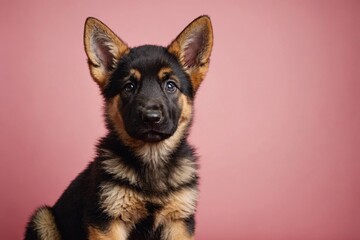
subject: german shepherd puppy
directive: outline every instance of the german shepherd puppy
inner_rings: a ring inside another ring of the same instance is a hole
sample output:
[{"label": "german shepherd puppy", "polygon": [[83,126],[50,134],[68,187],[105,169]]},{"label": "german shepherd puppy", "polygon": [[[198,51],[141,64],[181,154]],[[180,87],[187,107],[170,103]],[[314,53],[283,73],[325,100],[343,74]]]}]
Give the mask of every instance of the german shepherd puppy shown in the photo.
[{"label": "german shepherd puppy", "polygon": [[68,240],[95,239],[108,240],[112,239],[123,240],[133,239],[180,240],[193,239],[195,226],[194,216],[196,209],[198,194],[197,158],[192,147],[186,142],[192,119],[194,97],[208,69],[213,42],[213,34],[211,22],[208,16],[201,16],[192,22],[166,47],[147,45],[131,48],[103,23],[94,18],[88,18],[85,23],[84,42],[91,75],[100,88],[104,101],[104,114],[108,134],[99,141],[95,159],[88,166],[70,185],[52,207],[45,206],[37,209],[31,218],[26,228],[25,239],[57,240],[62,239]]}]

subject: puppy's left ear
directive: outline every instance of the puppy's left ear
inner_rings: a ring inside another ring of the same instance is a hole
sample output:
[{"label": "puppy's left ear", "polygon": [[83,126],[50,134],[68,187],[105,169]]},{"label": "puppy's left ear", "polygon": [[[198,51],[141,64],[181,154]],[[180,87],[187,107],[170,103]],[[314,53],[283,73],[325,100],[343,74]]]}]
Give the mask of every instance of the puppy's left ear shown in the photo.
[{"label": "puppy's left ear", "polygon": [[95,18],[90,17],[85,21],[84,36],[84,44],[86,53],[88,57],[88,63],[91,75],[101,88],[106,84],[111,74],[114,70],[120,58],[128,52],[129,48],[126,43],[119,38],[112,30],[99,20]]},{"label": "puppy's left ear", "polygon": [[198,89],[208,70],[211,52],[213,44],[213,31],[211,22],[209,17],[205,15],[199,17],[190,23],[177,37],[168,47],[168,51],[177,57],[180,62],[185,70],[189,75],[191,79],[192,85],[195,92]]}]

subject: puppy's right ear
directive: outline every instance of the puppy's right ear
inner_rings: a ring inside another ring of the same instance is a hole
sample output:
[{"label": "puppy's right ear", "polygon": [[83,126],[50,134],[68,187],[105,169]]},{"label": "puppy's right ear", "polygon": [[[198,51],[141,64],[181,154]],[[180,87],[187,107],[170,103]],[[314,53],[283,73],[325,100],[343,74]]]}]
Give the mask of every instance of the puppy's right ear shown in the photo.
[{"label": "puppy's right ear", "polygon": [[113,71],[114,71],[119,60],[123,55],[129,52],[129,47],[109,28],[102,22],[95,18],[90,17],[85,21],[84,36],[84,44],[86,53],[88,58],[88,62],[91,74],[93,78],[98,84],[102,89]]},{"label": "puppy's right ear", "polygon": [[204,78],[208,70],[213,43],[213,31],[211,21],[209,17],[205,15],[199,17],[190,23],[177,37],[168,47],[168,51],[177,57],[179,61],[182,65],[185,71],[189,74],[194,91],[196,92]]}]

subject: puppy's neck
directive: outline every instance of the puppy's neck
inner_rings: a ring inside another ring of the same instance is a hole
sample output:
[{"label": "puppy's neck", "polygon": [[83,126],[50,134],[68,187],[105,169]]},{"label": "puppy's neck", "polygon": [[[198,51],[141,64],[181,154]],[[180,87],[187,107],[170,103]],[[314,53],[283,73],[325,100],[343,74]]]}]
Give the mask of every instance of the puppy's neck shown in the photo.
[{"label": "puppy's neck", "polygon": [[163,142],[148,144],[135,151],[127,147],[114,135],[110,134],[101,140],[97,148],[98,154],[97,160],[101,165],[103,170],[110,175],[112,179],[124,183],[130,187],[139,191],[160,194],[165,193],[170,189],[180,189],[183,185],[196,183],[197,179],[196,171],[197,171],[196,157],[191,146],[186,142],[186,138],[181,139],[178,143],[176,148],[169,148],[168,142]]}]

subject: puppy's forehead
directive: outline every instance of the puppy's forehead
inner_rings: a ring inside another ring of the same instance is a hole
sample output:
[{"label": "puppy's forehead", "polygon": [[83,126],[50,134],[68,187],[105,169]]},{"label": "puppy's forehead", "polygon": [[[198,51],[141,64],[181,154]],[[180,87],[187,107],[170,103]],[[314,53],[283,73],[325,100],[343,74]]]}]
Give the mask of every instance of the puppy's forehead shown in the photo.
[{"label": "puppy's forehead", "polygon": [[158,46],[145,45],[131,49],[129,56],[129,69],[135,69],[140,72],[142,76],[159,76],[160,72],[162,74],[174,71],[178,68],[177,63],[171,55],[167,52],[166,48]]}]

